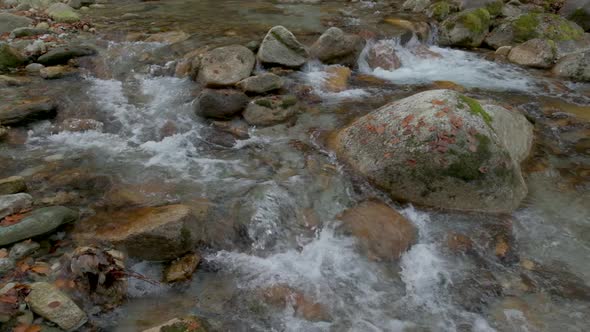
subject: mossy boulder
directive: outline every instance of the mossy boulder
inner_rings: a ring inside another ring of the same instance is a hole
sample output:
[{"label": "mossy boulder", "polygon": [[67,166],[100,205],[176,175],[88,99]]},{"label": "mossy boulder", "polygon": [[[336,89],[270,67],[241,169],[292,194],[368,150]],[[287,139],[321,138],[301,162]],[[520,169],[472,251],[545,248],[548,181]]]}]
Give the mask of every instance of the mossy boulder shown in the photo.
[{"label": "mossy boulder", "polygon": [[46,11],[47,15],[53,19],[58,22],[67,23],[71,23],[79,21],[80,17],[78,13],[71,7],[66,4],[57,2],[51,5]]},{"label": "mossy boulder", "polygon": [[532,39],[512,48],[511,49],[507,57],[510,62],[524,66],[536,68],[549,68],[553,66],[555,62],[557,53],[556,44],[552,40],[540,39]]},{"label": "mossy boulder", "polygon": [[16,49],[12,47],[5,43],[0,43],[0,72],[8,70],[25,64],[26,60]]},{"label": "mossy boulder", "polygon": [[590,51],[584,51],[586,52],[575,53],[564,57],[559,60],[552,70],[555,75],[576,81],[590,82]]},{"label": "mossy boulder", "polygon": [[426,11],[427,16],[434,19],[438,21],[442,21],[452,14],[458,11],[458,6],[453,3],[450,3],[446,1],[441,1],[433,4],[428,7]]},{"label": "mossy boulder", "polygon": [[480,46],[489,31],[491,20],[490,13],[485,9],[480,8],[476,9],[471,9],[460,12],[451,16],[441,23],[440,42],[444,45],[466,47],[476,47]]},{"label": "mossy boulder", "polygon": [[559,12],[559,14],[570,20],[575,22],[581,26],[585,31],[590,31],[590,0],[566,0]]},{"label": "mossy boulder", "polygon": [[528,156],[532,143],[532,125],[520,114],[491,103],[484,103],[452,90],[431,90],[414,95],[386,105],[358,119],[350,125],[334,134],[329,144],[340,160],[349,166],[353,172],[363,175],[372,183],[390,194],[392,198],[425,206],[448,209],[493,212],[512,212],[527,194],[527,188],[521,174],[520,163]]},{"label": "mossy boulder", "polygon": [[486,44],[496,49],[502,46],[513,46],[535,38],[549,39],[557,42],[561,41],[576,40],[583,37],[584,31],[580,26],[573,22],[569,21],[558,15],[542,13],[526,13],[513,18],[509,18],[505,20],[495,28],[492,31],[485,39]]}]

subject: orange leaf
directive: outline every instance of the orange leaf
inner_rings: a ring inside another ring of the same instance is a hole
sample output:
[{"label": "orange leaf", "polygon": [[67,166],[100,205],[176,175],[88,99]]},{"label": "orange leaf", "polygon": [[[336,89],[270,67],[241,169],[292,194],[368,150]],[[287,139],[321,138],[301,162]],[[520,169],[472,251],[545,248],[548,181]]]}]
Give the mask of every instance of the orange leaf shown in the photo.
[{"label": "orange leaf", "polygon": [[62,303],[58,301],[54,301],[52,302],[51,302],[47,305],[51,308],[55,308],[60,306],[61,304]]},{"label": "orange leaf", "polygon": [[435,100],[437,99],[431,101],[431,103],[435,105],[444,105],[445,103],[445,102],[441,100]]},{"label": "orange leaf", "polygon": [[42,263],[38,263],[36,264],[30,268],[31,271],[35,273],[44,275],[48,275],[50,271],[50,267],[46,264]]},{"label": "orange leaf", "polygon": [[2,303],[13,304],[17,304],[18,302],[18,297],[14,295],[3,295],[1,296],[0,297],[0,302]]},{"label": "orange leaf", "polygon": [[42,330],[41,326],[37,325],[30,325],[26,330],[26,332],[40,332]]},{"label": "orange leaf", "polygon": [[402,124],[401,122],[402,127],[407,127],[410,122],[414,119],[414,115],[412,114],[411,114],[407,116],[402,120]]},{"label": "orange leaf", "polygon": [[13,225],[18,223],[23,219],[25,215],[23,214],[17,214],[19,213],[11,215],[5,217],[0,223],[0,226],[5,227]]}]

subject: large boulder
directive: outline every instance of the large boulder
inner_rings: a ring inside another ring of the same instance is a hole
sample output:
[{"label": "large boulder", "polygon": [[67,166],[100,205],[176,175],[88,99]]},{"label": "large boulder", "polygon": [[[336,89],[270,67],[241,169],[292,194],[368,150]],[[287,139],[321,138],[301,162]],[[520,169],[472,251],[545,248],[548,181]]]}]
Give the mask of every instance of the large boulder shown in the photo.
[{"label": "large boulder", "polygon": [[244,118],[248,124],[258,126],[269,126],[281,123],[286,121],[293,117],[297,112],[299,107],[296,96],[286,95],[284,96],[275,96],[258,98],[250,102],[243,113]]},{"label": "large boulder", "polygon": [[570,20],[575,22],[581,26],[584,30],[589,31],[590,29],[590,0],[565,0],[565,1],[559,12],[559,14]]},{"label": "large boulder", "polygon": [[71,7],[63,3],[58,2],[53,4],[46,9],[46,12],[49,17],[58,22],[67,23],[71,23],[79,21],[80,17],[78,13]]},{"label": "large boulder", "polygon": [[346,34],[340,29],[336,27],[332,27],[325,31],[314,44],[310,47],[310,55],[324,63],[329,64],[339,64],[351,67],[355,66],[360,55],[365,45],[365,40],[360,36],[352,34]]},{"label": "large boulder", "polygon": [[549,39],[555,42],[574,40],[582,38],[584,33],[583,29],[575,23],[567,20],[558,15],[541,13],[528,13],[511,18],[506,19],[491,31],[485,39],[485,43],[496,49],[502,46],[513,46],[535,38]]},{"label": "large boulder", "polygon": [[88,46],[68,45],[55,48],[44,54],[38,58],[37,62],[45,66],[65,64],[72,58],[87,56],[96,54],[96,50]]},{"label": "large boulder", "polygon": [[31,100],[16,101],[17,102],[0,106],[0,123],[10,125],[22,124],[36,120],[48,118],[55,116],[57,108],[56,104],[48,98],[41,97]]},{"label": "large boulder", "polygon": [[203,117],[209,118],[224,119],[229,118],[242,111],[246,106],[249,100],[249,99],[242,91],[231,89],[204,89],[199,96],[194,102],[194,108],[196,115]]},{"label": "large boulder", "polygon": [[330,142],[338,157],[356,172],[387,192],[395,199],[438,208],[492,212],[512,212],[527,194],[527,188],[521,174],[520,164],[529,153],[532,143],[532,126],[522,115],[494,104],[482,103],[453,90],[431,90],[414,95],[386,105],[357,120],[334,135]]},{"label": "large boulder", "polygon": [[250,76],[256,62],[255,55],[246,47],[239,45],[232,45],[214,49],[206,53],[201,60],[201,66],[198,75],[198,80],[209,87],[223,87],[232,86],[244,79]]},{"label": "large boulder", "polygon": [[176,258],[191,250],[198,240],[201,233],[201,226],[192,212],[190,206],[182,205],[168,205],[157,207],[146,207],[110,212],[106,211],[100,212],[81,223],[81,232],[77,233],[78,240],[84,242],[98,241],[110,243],[124,251],[130,256],[141,259],[150,260],[168,260]]},{"label": "large boulder", "polygon": [[590,82],[590,51],[583,52],[572,54],[561,58],[553,68],[552,71],[555,75],[566,78],[576,81],[581,81]]},{"label": "large boulder", "polygon": [[306,62],[308,57],[308,53],[304,46],[301,44],[289,30],[282,26],[275,26],[268,31],[259,48],[257,56],[261,63],[272,66],[281,66],[295,68],[301,67]]},{"label": "large boulder", "polygon": [[519,45],[512,47],[508,55],[508,60],[516,64],[536,68],[550,68],[554,64],[556,57],[556,46],[554,42],[550,40],[540,39],[532,39]]},{"label": "large boulder", "polygon": [[0,72],[26,64],[26,60],[20,52],[6,43],[0,42]]},{"label": "large boulder", "polygon": [[6,245],[36,236],[44,234],[52,231],[63,224],[75,221],[78,217],[78,212],[68,208],[60,206],[55,206],[53,207],[39,208],[27,214],[22,220],[15,224],[3,227],[0,227],[0,246]]},{"label": "large boulder", "polygon": [[87,316],[69,297],[53,285],[46,282],[37,282],[30,285],[30,292],[26,299],[27,303],[33,312],[46,319],[56,324],[62,329],[66,331],[75,331],[87,322]]},{"label": "large boulder", "polygon": [[17,28],[26,27],[32,24],[33,20],[27,17],[14,15],[7,13],[0,13],[0,34],[6,33],[11,31]]},{"label": "large boulder", "polygon": [[491,22],[491,18],[489,12],[483,8],[479,8],[477,9],[471,9],[460,12],[449,17],[441,23],[440,42],[442,45],[446,45],[466,47],[479,47],[488,33]]},{"label": "large boulder", "polygon": [[398,212],[382,202],[376,201],[365,201],[352,208],[346,210],[337,218],[343,222],[343,229],[358,239],[358,243],[361,249],[369,258],[379,260],[397,260],[416,240],[417,236],[417,232],[413,224]]}]

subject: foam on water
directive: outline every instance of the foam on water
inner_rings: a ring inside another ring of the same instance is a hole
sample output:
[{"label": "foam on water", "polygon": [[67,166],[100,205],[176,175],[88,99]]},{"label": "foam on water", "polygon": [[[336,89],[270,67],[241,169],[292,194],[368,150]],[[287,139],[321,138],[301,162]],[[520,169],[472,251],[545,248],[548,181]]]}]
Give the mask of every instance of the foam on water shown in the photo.
[{"label": "foam on water", "polygon": [[325,71],[329,66],[324,65],[317,61],[310,61],[302,68],[301,76],[306,83],[313,87],[314,93],[324,100],[327,103],[337,103],[345,100],[366,98],[371,96],[372,92],[367,89],[348,89],[338,92],[326,91],[325,86],[326,82],[330,74]]},{"label": "foam on water", "polygon": [[[483,59],[476,54],[459,50],[439,47],[431,45],[421,45],[414,38],[406,46],[402,46],[397,39],[379,41],[386,43],[394,48],[402,64],[400,68],[390,71],[379,68],[371,70],[367,62],[367,55],[369,50],[375,43],[369,42],[363,51],[359,60],[359,67],[361,72],[368,74],[400,84],[423,84],[435,81],[452,81],[467,87],[476,87],[490,90],[503,91],[518,91],[533,92],[537,87],[535,80],[525,70],[509,64],[500,64]],[[416,55],[415,47],[427,47],[430,51],[440,54],[440,57],[427,57]]]}]

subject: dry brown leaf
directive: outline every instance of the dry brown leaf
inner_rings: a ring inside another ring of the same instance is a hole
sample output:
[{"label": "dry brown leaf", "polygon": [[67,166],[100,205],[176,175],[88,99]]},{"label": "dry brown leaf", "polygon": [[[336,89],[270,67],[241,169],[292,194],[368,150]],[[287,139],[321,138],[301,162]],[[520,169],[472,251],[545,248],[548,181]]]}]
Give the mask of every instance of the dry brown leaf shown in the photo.
[{"label": "dry brown leaf", "polygon": [[0,258],[4,258],[8,257],[9,253],[8,253],[7,249],[3,248],[4,249],[0,249]]},{"label": "dry brown leaf", "polygon": [[61,304],[62,303],[58,301],[54,301],[52,302],[51,302],[47,305],[51,308],[55,308],[60,306]]},{"label": "dry brown leaf", "polygon": [[44,275],[48,275],[50,271],[50,266],[45,263],[37,263],[31,267],[30,270],[35,273]]}]

